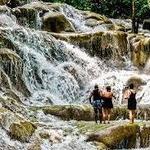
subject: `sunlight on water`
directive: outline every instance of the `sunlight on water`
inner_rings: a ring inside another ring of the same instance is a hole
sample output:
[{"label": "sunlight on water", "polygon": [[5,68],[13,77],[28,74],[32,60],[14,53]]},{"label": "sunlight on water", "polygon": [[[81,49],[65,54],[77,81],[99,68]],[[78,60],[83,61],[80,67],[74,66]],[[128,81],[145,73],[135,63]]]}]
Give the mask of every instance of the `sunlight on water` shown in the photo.
[{"label": "sunlight on water", "polygon": [[[138,105],[143,105],[150,104],[150,76],[148,70],[149,70],[150,62],[148,62],[143,72],[139,72],[137,68],[133,66],[130,59],[130,55],[122,56],[124,67],[116,67],[117,55],[114,55],[115,59],[106,61],[89,55],[87,50],[66,42],[56,39],[47,32],[40,31],[42,25],[40,15],[41,14],[37,13],[35,30],[26,27],[20,26],[16,20],[16,18],[10,12],[8,7],[5,13],[0,13],[0,32],[13,46],[13,50],[21,57],[23,64],[23,74],[21,78],[32,95],[28,98],[21,95],[26,104],[34,106],[40,106],[52,104],[88,103],[89,92],[92,90],[95,84],[99,85],[100,89],[104,89],[106,85],[110,85],[117,98],[114,102],[115,105],[120,105],[124,103],[122,96],[122,92],[126,85],[128,80],[132,77],[136,77],[141,79],[145,82],[140,88],[137,94]],[[41,126],[45,126],[49,129],[45,130],[53,135],[60,136],[61,142],[53,144],[47,140],[43,140],[41,146],[41,150],[50,150],[48,149],[57,150],[63,149],[72,150],[95,150],[96,148],[91,144],[85,142],[85,137],[76,132],[76,128],[72,126],[72,122],[66,122],[54,117],[46,115],[42,112],[37,112],[36,116]],[[72,7],[65,4],[64,6],[59,8],[60,10],[72,24],[78,32],[86,32],[91,33],[98,31],[106,31],[106,26],[102,25],[98,25],[93,28],[86,25],[84,14]],[[22,144],[19,142],[11,140],[4,129],[0,128],[0,150],[2,146],[5,150],[27,150],[26,147],[30,144]],[[128,27],[130,22],[119,20],[121,23]],[[69,128],[71,131],[68,135],[64,135],[63,131]],[[44,128],[41,127],[37,129],[37,133]],[[4,96],[4,94],[0,89],[0,96]],[[115,24],[118,20],[112,20]]]}]

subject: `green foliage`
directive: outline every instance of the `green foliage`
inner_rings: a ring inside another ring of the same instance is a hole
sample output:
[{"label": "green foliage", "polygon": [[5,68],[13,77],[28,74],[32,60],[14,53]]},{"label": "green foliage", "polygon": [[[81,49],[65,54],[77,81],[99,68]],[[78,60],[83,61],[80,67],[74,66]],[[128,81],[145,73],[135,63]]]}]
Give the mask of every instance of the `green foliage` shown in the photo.
[{"label": "green foliage", "polygon": [[136,16],[142,19],[146,18],[150,18],[150,7],[148,5],[148,1],[146,0],[136,0]]},{"label": "green foliage", "polygon": [[91,10],[91,4],[90,0],[45,0],[43,1],[50,2],[57,2],[66,3],[73,6],[78,9],[85,10]]},{"label": "green foliage", "polygon": [[[44,0],[42,1],[53,2],[57,2],[66,3],[75,7],[82,10],[88,10],[96,12],[102,14],[106,15],[107,17],[116,18],[131,18],[132,14],[132,0]],[[150,0],[135,0],[135,5],[136,17],[138,17],[142,20],[146,18],[149,18],[150,14],[150,8],[148,4],[148,1]]]}]

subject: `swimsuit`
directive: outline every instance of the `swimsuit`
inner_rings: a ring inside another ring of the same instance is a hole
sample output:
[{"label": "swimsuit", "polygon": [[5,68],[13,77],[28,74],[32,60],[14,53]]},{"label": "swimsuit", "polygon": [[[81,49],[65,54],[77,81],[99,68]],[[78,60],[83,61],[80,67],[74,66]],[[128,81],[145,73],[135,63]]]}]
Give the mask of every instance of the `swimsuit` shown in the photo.
[{"label": "swimsuit", "polygon": [[104,100],[103,103],[103,108],[113,108],[112,99],[113,98],[108,98],[104,97],[103,100]]},{"label": "swimsuit", "polygon": [[128,101],[128,109],[131,110],[135,110],[136,108],[136,104],[137,104],[135,96],[136,96],[136,93],[133,93],[132,90],[129,98]]}]

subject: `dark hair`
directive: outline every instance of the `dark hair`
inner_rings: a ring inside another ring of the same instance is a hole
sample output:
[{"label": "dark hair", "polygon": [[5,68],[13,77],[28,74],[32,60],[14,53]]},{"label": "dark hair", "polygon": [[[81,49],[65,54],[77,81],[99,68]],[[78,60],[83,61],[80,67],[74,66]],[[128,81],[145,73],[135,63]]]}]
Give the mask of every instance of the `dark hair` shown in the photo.
[{"label": "dark hair", "polygon": [[107,86],[106,89],[107,91],[111,91],[111,86]]},{"label": "dark hair", "polygon": [[133,83],[132,82],[129,86],[130,89],[133,89],[134,87]]},{"label": "dark hair", "polygon": [[98,85],[97,84],[93,87],[96,89],[98,89]]}]

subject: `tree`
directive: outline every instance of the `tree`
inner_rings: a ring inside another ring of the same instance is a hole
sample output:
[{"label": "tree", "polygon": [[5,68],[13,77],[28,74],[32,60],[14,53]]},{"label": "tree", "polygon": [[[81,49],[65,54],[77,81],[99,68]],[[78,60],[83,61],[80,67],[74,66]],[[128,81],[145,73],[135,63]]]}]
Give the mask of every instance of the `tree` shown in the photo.
[{"label": "tree", "polygon": [[149,18],[150,18],[150,9],[148,5],[148,1],[146,0],[132,0],[132,32],[134,33],[138,33],[138,29],[140,21],[142,23],[144,19]]},{"label": "tree", "polygon": [[132,0],[132,32],[134,33],[138,33],[138,21],[136,21],[135,7],[135,0]]}]

